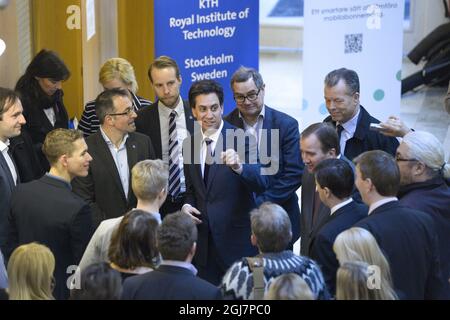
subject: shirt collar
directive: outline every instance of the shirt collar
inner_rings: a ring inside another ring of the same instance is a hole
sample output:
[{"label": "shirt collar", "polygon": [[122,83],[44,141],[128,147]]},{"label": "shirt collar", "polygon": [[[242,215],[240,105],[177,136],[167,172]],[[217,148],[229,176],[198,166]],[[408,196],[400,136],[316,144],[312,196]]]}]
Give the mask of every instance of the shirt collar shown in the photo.
[{"label": "shirt collar", "polygon": [[396,201],[398,201],[398,198],[396,197],[386,197],[371,204],[369,208],[368,214],[370,215],[374,210],[383,205],[389,202]]},{"label": "shirt collar", "polygon": [[49,173],[46,173],[45,175],[50,178],[57,180],[64,183],[71,191],[72,189],[72,187],[70,183],[62,178],[58,176],[53,175]]},{"label": "shirt collar", "polygon": [[172,111],[176,111],[177,115],[178,116],[179,116],[184,113],[183,101],[179,95],[178,103],[174,109],[168,107],[163,104],[161,100],[158,100],[158,107],[159,111],[164,117],[169,118],[170,115]]},{"label": "shirt collar", "polygon": [[[103,130],[101,126],[100,127],[100,131],[103,138],[104,139],[108,146],[113,146],[115,147],[114,143],[112,142]],[[121,143],[121,144],[118,149],[121,149],[124,145],[126,143],[127,139],[129,136],[128,132],[124,137]]]},{"label": "shirt collar", "polygon": [[9,148],[10,142],[8,138],[6,141],[7,142],[4,142],[0,140],[0,151],[2,152]]},{"label": "shirt collar", "polygon": [[345,206],[353,201],[352,198],[349,198],[349,199],[345,201],[338,204],[331,208],[330,212],[330,216],[334,214],[337,210]]},{"label": "shirt collar", "polygon": [[195,275],[197,275],[198,271],[195,267],[195,266],[190,263],[184,261],[166,260],[162,260],[161,264],[160,265],[172,266],[184,268],[189,270]]},{"label": "shirt collar", "polygon": [[224,124],[222,119],[219,129],[209,136],[206,136],[203,132],[203,130],[201,130],[202,134],[202,141],[203,141],[207,138],[211,139],[214,143],[218,143],[217,142],[219,138]]},{"label": "shirt collar", "polygon": [[[265,106],[264,104],[257,118],[257,122],[256,123],[261,119],[263,120],[265,117]],[[239,112],[239,118],[241,118],[243,122],[249,126],[250,126],[245,120],[245,119],[242,115],[240,111]]]},{"label": "shirt collar", "polygon": [[361,109],[359,106],[358,111],[351,119],[344,123],[337,123],[337,125],[340,124],[344,129],[346,131],[351,134],[349,135],[352,136],[353,136],[356,130],[358,121],[358,118],[361,111]]}]

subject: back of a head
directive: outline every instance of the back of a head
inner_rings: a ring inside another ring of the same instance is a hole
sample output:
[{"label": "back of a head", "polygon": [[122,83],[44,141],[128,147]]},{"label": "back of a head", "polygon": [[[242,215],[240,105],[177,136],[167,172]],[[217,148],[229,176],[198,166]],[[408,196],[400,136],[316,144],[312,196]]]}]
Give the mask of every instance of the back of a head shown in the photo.
[{"label": "back of a head", "polygon": [[188,215],[181,213],[175,213],[166,216],[159,228],[157,234],[157,238],[158,248],[163,259],[166,260],[185,261],[191,251],[193,245],[197,240],[197,228],[192,220]]},{"label": "back of a head", "polygon": [[59,128],[53,130],[47,134],[42,147],[42,151],[48,160],[51,166],[55,165],[60,157],[63,155],[71,156],[76,147],[73,142],[84,138],[82,132],[77,130],[71,129],[67,129]]},{"label": "back of a head", "polygon": [[146,267],[155,268],[155,263],[159,256],[156,246],[156,233],[158,225],[157,219],[151,214],[145,211],[136,209],[125,214],[119,225],[113,233],[111,237],[111,241],[108,253],[109,260],[116,265],[124,269],[134,269],[138,267]]},{"label": "back of a head", "polygon": [[286,249],[292,238],[292,232],[290,219],[285,210],[280,206],[276,204],[266,202],[266,203],[261,204],[259,208],[255,209],[250,213],[252,234],[255,235],[258,248],[262,253],[276,252],[280,252]]},{"label": "back of a head", "polygon": [[328,188],[336,198],[343,199],[350,197],[354,186],[354,173],[349,163],[341,159],[325,159],[318,164],[315,169],[315,178],[317,182],[321,188]]},{"label": "back of a head", "polygon": [[432,177],[440,174],[446,179],[450,178],[450,164],[446,163],[445,152],[443,145],[435,136],[430,133],[423,131],[415,131],[409,133],[403,137],[402,144],[405,144],[408,148],[408,157],[412,159],[416,159],[424,164],[429,170],[429,176]]},{"label": "back of a head", "polygon": [[336,155],[340,155],[340,147],[338,135],[335,129],[332,124],[325,122],[316,123],[312,124],[303,130],[301,134],[301,139],[304,139],[314,134],[319,141],[321,145],[321,149],[323,153],[326,153],[334,148]]},{"label": "back of a head", "polygon": [[298,274],[292,273],[284,274],[277,277],[272,281],[264,298],[266,300],[314,300],[314,296],[310,288],[306,282]]},{"label": "back of a head", "polygon": [[100,263],[92,264],[82,271],[81,276],[80,289],[73,289],[71,292],[71,300],[119,300],[122,292],[122,279],[120,273],[112,268],[105,261]]},{"label": "back of a head", "polygon": [[8,263],[9,295],[10,300],[49,300],[54,299],[52,295],[53,285],[53,274],[55,267],[55,259],[49,248],[43,245],[36,243],[22,245],[15,249],[10,258]]},{"label": "back of a head", "polygon": [[397,298],[391,287],[386,288],[386,284],[382,283],[377,285],[377,281],[375,278],[378,276],[373,268],[368,263],[360,261],[353,261],[347,262],[340,266],[337,272],[336,291],[336,300],[396,300]]},{"label": "back of a head", "polygon": [[394,158],[389,154],[380,150],[371,150],[363,153],[354,159],[354,161],[361,174],[362,179],[371,179],[372,183],[375,187],[378,194],[387,197],[393,197],[397,195],[400,183],[400,174],[398,166]]},{"label": "back of a head", "polygon": [[169,174],[167,165],[162,160],[159,159],[155,160],[144,160],[137,163],[132,170],[132,189],[138,200],[154,201],[163,189],[167,189]]}]

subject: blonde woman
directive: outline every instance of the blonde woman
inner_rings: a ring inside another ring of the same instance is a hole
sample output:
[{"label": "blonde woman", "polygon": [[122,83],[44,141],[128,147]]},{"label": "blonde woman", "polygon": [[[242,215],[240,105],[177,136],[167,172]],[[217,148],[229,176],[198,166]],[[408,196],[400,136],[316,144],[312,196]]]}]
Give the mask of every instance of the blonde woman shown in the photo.
[{"label": "blonde woman", "polygon": [[349,261],[342,264],[337,271],[337,279],[336,300],[395,300],[396,297],[391,288],[381,287],[377,288],[375,283],[371,283],[371,277],[375,277],[374,270],[368,263],[360,261]]},{"label": "blonde woman", "polygon": [[357,261],[364,262],[379,271],[380,279],[379,277],[382,299],[390,300],[397,299],[397,296],[392,287],[392,281],[389,263],[377,243],[376,240],[370,232],[365,229],[357,227],[355,227],[344,231],[338,235],[334,243],[333,248],[340,266],[347,262],[352,262]]},{"label": "blonde woman", "polygon": [[298,274],[292,273],[286,273],[288,274],[283,274],[277,277],[272,281],[266,294],[264,297],[265,300],[314,300],[314,296],[310,288],[304,279],[301,278]]},{"label": "blonde woman", "polygon": [[[104,63],[99,72],[99,81],[105,90],[117,88],[128,90],[130,99],[133,103],[134,110],[137,111],[143,107],[151,105],[151,101],[145,99],[136,95],[138,88],[133,66],[126,60],[122,58],[111,58]],[[78,130],[82,131],[85,137],[97,132],[100,125],[95,110],[95,99],[86,104],[78,126]]]},{"label": "blonde woman", "polygon": [[9,286],[8,291],[10,300],[53,300],[54,298],[52,293],[54,285],[53,273],[55,268],[55,259],[49,248],[43,245],[33,242],[33,243],[22,245],[15,249],[9,260],[7,271],[9,280]]}]

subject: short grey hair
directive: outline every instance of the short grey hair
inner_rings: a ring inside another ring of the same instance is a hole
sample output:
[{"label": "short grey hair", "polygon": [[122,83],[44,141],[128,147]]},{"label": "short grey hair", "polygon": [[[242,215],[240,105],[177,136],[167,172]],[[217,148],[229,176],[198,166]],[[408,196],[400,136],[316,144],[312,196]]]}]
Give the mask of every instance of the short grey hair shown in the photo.
[{"label": "short grey hair", "polygon": [[256,237],[258,247],[262,253],[271,252],[280,252],[286,249],[292,238],[292,234],[291,223],[288,215],[282,207],[276,204],[265,202],[259,208],[255,209],[250,213],[251,221],[251,226],[252,232]]},{"label": "short grey hair", "polygon": [[344,68],[340,68],[332,71],[326,75],[324,82],[326,87],[330,88],[336,86],[341,79],[345,82],[348,89],[347,95],[352,95],[357,92],[360,93],[360,86],[358,74],[353,70],[348,69]]},{"label": "short grey hair", "polygon": [[156,199],[158,195],[163,189],[167,189],[169,172],[166,164],[162,160],[156,159],[158,160],[144,160],[137,163],[132,170],[132,189],[137,198],[143,200],[152,201]]},{"label": "short grey hair", "polygon": [[234,84],[234,83],[238,83],[245,82],[251,78],[252,78],[257,88],[260,89],[264,87],[264,83],[263,79],[261,75],[256,69],[242,66],[237,70],[236,70],[234,74],[233,73],[230,83],[232,89]]},{"label": "short grey hair", "polygon": [[431,176],[441,173],[444,178],[450,178],[450,165],[445,160],[445,152],[442,144],[433,134],[423,131],[414,131],[405,135],[402,142],[408,147],[408,157],[416,159],[424,164],[430,171]]}]

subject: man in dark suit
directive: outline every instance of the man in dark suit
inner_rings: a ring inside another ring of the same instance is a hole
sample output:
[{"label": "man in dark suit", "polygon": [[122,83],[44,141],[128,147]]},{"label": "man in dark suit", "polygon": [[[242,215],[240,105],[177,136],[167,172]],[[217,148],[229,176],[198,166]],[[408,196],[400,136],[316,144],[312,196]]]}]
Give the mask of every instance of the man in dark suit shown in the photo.
[{"label": "man in dark suit", "polygon": [[19,245],[34,242],[38,242],[48,246],[54,255],[56,264],[54,273],[56,281],[54,296],[58,299],[67,299],[69,293],[67,285],[67,278],[75,269],[81,258],[85,248],[92,234],[92,217],[90,207],[78,196],[72,192],[70,182],[74,177],[87,175],[91,158],[81,132],[75,130],[57,129],[49,133],[44,141],[43,150],[51,166],[50,172],[38,180],[18,185],[12,195],[11,204],[11,231],[10,238],[12,249]]},{"label": "man in dark suit", "polygon": [[364,228],[373,234],[380,247],[386,255],[391,267],[394,287],[400,297],[407,299],[448,299],[447,284],[445,284],[441,273],[437,234],[435,225],[430,216],[425,213],[401,205],[395,196],[399,188],[400,176],[398,167],[393,157],[383,151],[367,151],[355,159],[356,167],[356,185],[365,203],[369,206],[368,217],[358,222],[355,226]]},{"label": "man in dark suit", "polygon": [[176,213],[168,216],[164,219],[157,233],[157,247],[162,257],[162,261],[159,267],[155,270],[151,272],[126,279],[123,285],[122,299],[127,300],[214,300],[221,299],[221,294],[219,289],[206,281],[195,276],[197,271],[191,263],[196,251],[197,242],[197,229],[192,219],[188,216],[182,213]]},{"label": "man in dark suit", "polygon": [[151,105],[140,110],[136,119],[136,131],[144,134],[150,137],[155,152],[156,158],[161,159],[168,164],[171,178],[169,185],[168,195],[166,201],[159,211],[164,215],[180,210],[184,202],[184,195],[186,191],[186,186],[183,168],[183,156],[181,151],[181,147],[184,140],[189,134],[193,135],[194,121],[188,102],[184,100],[180,97],[180,88],[182,81],[179,69],[177,63],[169,57],[165,56],[161,56],[154,61],[149,68],[148,75],[158,99],[158,101]]},{"label": "man in dark suit", "polygon": [[7,246],[9,227],[8,217],[10,209],[10,202],[12,192],[19,180],[19,173],[15,165],[14,160],[10,153],[10,141],[9,139],[20,135],[22,126],[26,123],[25,119],[22,113],[23,111],[22,105],[18,96],[14,91],[0,87],[0,195],[0,250],[7,255],[10,250]]},{"label": "man in dark suit", "polygon": [[296,191],[300,186],[304,166],[301,160],[300,153],[298,146],[299,137],[298,122],[288,115],[264,105],[265,85],[261,75],[256,69],[241,67],[232,75],[231,84],[237,108],[232,111],[224,120],[239,128],[244,129],[246,133],[254,135],[259,147],[259,158],[269,178],[269,186],[264,193],[257,195],[256,202],[258,206],[267,201],[276,203],[283,207],[290,217],[292,228],[292,244],[300,237],[300,211]]},{"label": "man in dark suit", "polygon": [[317,165],[323,160],[339,158],[348,162],[350,161],[340,154],[340,147],[338,141],[338,136],[334,128],[329,123],[315,123],[306,128],[301,134],[300,147],[303,161],[307,170],[304,171],[302,179],[301,202],[300,232],[301,236],[301,255],[311,256],[311,240],[325,222],[326,222],[330,215],[330,209],[321,200],[319,194],[316,189],[316,184],[314,175],[314,171]]},{"label": "man in dark suit", "polygon": [[324,95],[327,109],[330,114],[324,121],[332,123],[336,128],[339,136],[341,153],[351,160],[363,152],[371,150],[382,150],[394,155],[399,143],[395,137],[388,137],[376,131],[370,129],[370,123],[379,123],[380,121],[370,115],[364,107],[360,105],[359,97],[360,88],[358,75],[355,71],[343,68],[331,72],[326,76],[325,81]]},{"label": "man in dark suit", "polygon": [[338,234],[351,227],[357,222],[367,216],[368,207],[363,204],[358,203],[353,200],[351,196],[354,188],[354,173],[352,168],[349,163],[341,159],[326,159],[319,163],[315,169],[315,174],[316,186],[320,199],[324,205],[330,209],[330,214],[325,220],[323,225],[311,240],[310,244],[311,252],[310,257],[317,262],[321,268],[328,288],[333,295],[335,294],[336,284],[336,274],[339,264],[333,251],[333,244]]},{"label": "man in dark suit", "polygon": [[88,137],[86,141],[93,159],[87,176],[74,179],[72,183],[75,192],[89,203],[93,211],[95,228],[103,220],[121,216],[136,206],[137,201],[131,187],[130,173],[133,166],[141,160],[156,158],[150,139],[146,136],[135,132],[134,120],[136,116],[132,103],[126,91],[119,89],[105,90],[98,96],[96,102],[96,112],[100,122],[100,130]]},{"label": "man in dark suit", "polygon": [[187,186],[186,204],[182,208],[183,212],[192,216],[198,225],[199,234],[197,254],[194,263],[199,270],[199,276],[212,283],[218,285],[227,268],[236,260],[245,256],[252,256],[256,254],[256,250],[249,241],[251,232],[249,212],[256,206],[253,192],[260,193],[264,191],[267,185],[267,180],[257,162],[256,142],[252,138],[249,144],[245,144],[244,133],[222,120],[223,108],[223,89],[216,81],[205,80],[194,83],[191,87],[189,93],[189,102],[193,113],[201,127],[190,139],[186,139],[183,148]]}]

